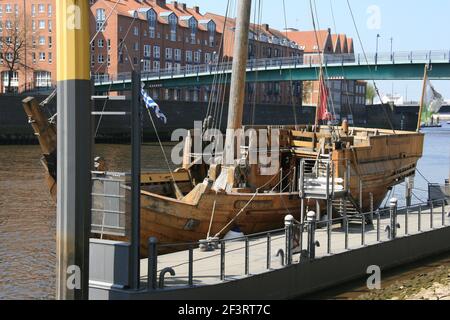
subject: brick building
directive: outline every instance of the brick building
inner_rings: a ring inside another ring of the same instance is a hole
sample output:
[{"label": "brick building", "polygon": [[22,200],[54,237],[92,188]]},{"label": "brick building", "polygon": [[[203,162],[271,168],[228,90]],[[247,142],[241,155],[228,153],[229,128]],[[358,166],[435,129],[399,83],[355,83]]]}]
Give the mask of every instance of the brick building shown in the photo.
[{"label": "brick building", "polygon": [[[56,47],[54,43],[56,36],[55,28],[56,24],[55,6],[55,0],[0,0],[0,90],[1,94],[7,91],[9,85],[12,92],[19,92],[37,88],[45,88],[52,87],[56,78]],[[20,46],[14,47],[15,42],[20,42]],[[11,74],[11,82],[8,81]],[[13,66],[12,72],[9,72]]]},{"label": "brick building", "polygon": [[[214,60],[219,50],[220,37],[214,21],[203,16],[199,7],[188,8],[185,4],[174,1],[169,4],[162,0],[123,1],[117,4],[115,0],[97,0],[92,2],[91,9],[93,16],[91,27],[92,32],[98,33],[91,45],[91,71],[94,77],[114,77],[129,72],[133,69],[139,70],[143,73],[153,71],[172,69],[176,71],[184,67],[189,71],[194,69],[195,65],[207,64]],[[193,88],[165,89],[151,88],[151,94],[155,99],[197,101],[209,101],[210,87],[195,87]],[[115,12],[108,18],[113,8]]]},{"label": "brick building", "polygon": [[[313,31],[298,31],[294,29],[289,29],[287,34],[289,38],[297,43],[304,52],[304,57],[305,63],[313,62],[318,63],[324,56],[335,56],[336,59],[344,58],[348,61],[354,59],[354,48],[353,39],[348,37],[344,34],[335,35],[331,33],[331,29],[325,30],[320,30],[316,33]],[[327,80],[327,86],[329,90],[329,106],[335,113],[338,121],[346,117],[351,124],[354,117],[354,111],[365,106],[366,88],[366,82],[362,81],[336,80]],[[303,84],[303,105],[309,105],[316,106],[319,99],[319,81],[305,81]]]},{"label": "brick building", "polygon": [[[215,22],[201,15],[199,7],[190,8],[175,1],[169,4],[162,0],[119,1],[115,0],[91,0],[91,33],[94,38],[91,44],[91,72],[93,77],[100,78],[116,77],[123,73],[127,73],[134,69],[144,72],[165,69],[186,67],[188,70],[196,65],[207,64],[214,59],[219,49],[221,35],[217,32]],[[0,36],[4,39],[0,58],[1,92],[5,91],[10,72],[5,60],[11,56],[5,43],[16,24],[26,40],[26,46],[20,52],[20,57],[15,65],[11,84],[13,92],[20,92],[32,89],[55,86],[56,76],[56,50],[53,44],[56,39],[56,13],[56,0],[0,0]],[[187,90],[175,89],[162,91],[154,89],[155,98],[199,101],[208,99],[208,88],[191,88]]]},{"label": "brick building", "polygon": [[[277,58],[281,59],[289,57],[297,59],[299,64],[303,62],[303,52],[295,42],[288,39],[285,33],[272,28],[267,24],[255,24],[251,23],[250,27],[248,57],[249,61],[257,59],[272,59],[271,63],[276,63]],[[302,102],[302,85],[300,81],[287,82],[268,82],[256,84],[252,83],[247,84],[246,102],[262,104],[260,103],[293,104],[300,105]],[[234,31],[236,27],[236,20],[231,18],[212,13],[206,13],[205,16],[215,21],[219,31],[223,36],[224,40],[223,57],[224,61],[230,61],[233,59],[234,37]]]}]

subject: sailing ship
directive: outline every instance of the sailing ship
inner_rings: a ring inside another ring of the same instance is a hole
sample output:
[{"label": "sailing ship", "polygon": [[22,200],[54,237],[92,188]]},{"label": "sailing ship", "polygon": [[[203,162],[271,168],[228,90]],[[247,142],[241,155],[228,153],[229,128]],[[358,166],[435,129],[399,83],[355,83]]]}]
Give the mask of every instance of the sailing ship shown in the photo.
[{"label": "sailing ship", "polygon": [[[242,122],[251,0],[241,0],[237,24],[229,108],[228,129],[225,142],[224,155],[216,154],[212,163],[201,162],[193,151],[191,138],[187,137],[183,165],[173,172],[141,173],[141,212],[140,231],[141,255],[146,256],[148,237],[156,237],[162,244],[196,242],[203,239],[216,239],[224,236],[231,230],[238,230],[245,234],[259,233],[283,227],[285,215],[291,214],[302,222],[308,210],[315,210],[319,219],[325,215],[341,216],[349,214],[368,211],[381,205],[390,189],[415,173],[417,162],[422,157],[424,135],[419,132],[411,132],[351,127],[344,121],[342,126],[320,125],[320,118],[314,125],[268,126],[244,126]],[[33,98],[24,100],[24,108],[41,145],[44,165],[47,171],[49,192],[56,198],[56,124],[47,120]],[[261,135],[278,137],[267,146],[259,145],[259,136],[247,138],[243,144],[234,144],[236,138],[228,133],[241,129],[245,131],[252,129]],[[255,154],[260,156],[269,154],[273,162],[278,164],[275,171],[267,174],[267,164],[250,163],[249,158]],[[104,238],[129,241],[129,233],[122,236],[112,234]],[[121,185],[126,194],[131,192],[131,183]],[[230,154],[235,154],[231,160],[226,154]],[[332,207],[326,204],[331,199]],[[268,151],[276,147],[276,152]]]}]

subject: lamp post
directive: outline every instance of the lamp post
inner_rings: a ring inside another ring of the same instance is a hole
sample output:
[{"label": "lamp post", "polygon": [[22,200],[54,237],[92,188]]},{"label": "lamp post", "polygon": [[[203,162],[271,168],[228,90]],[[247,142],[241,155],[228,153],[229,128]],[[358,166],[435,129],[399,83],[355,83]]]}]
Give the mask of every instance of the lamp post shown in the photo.
[{"label": "lamp post", "polygon": [[391,61],[393,61],[393,37],[391,37],[390,40],[390,49],[391,57]]},{"label": "lamp post", "polygon": [[377,34],[376,41],[376,48],[375,61],[375,65],[377,65],[378,61],[378,54],[379,42],[380,36],[381,38],[380,34]]}]

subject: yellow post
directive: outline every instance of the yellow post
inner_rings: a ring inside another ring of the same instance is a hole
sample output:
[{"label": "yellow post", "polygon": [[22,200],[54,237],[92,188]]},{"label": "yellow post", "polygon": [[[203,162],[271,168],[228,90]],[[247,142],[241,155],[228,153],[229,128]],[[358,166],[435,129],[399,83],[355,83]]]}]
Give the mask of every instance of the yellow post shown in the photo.
[{"label": "yellow post", "polygon": [[71,300],[88,299],[90,214],[91,206],[91,143],[92,137],[91,133],[90,70],[90,8],[88,0],[57,0],[56,4],[57,22],[57,88],[58,110],[57,147],[57,284],[57,299]]}]

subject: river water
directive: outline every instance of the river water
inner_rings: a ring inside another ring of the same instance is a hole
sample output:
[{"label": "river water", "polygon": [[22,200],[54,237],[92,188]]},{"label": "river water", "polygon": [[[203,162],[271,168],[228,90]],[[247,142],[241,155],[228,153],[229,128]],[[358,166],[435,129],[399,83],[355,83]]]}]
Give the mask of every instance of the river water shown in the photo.
[{"label": "river water", "polygon": [[[44,171],[40,163],[40,146],[0,146],[0,299],[55,299],[55,251],[56,247],[55,242],[55,205],[49,195],[44,178]],[[426,139],[423,158],[419,164],[419,170],[426,176],[429,181],[441,183],[449,176],[450,162],[450,124],[440,129],[427,129],[426,134]],[[130,146],[116,145],[101,145],[96,147],[95,154],[100,155],[109,160],[110,169],[125,170],[130,167]],[[155,170],[168,168],[159,146],[154,144],[146,144],[142,150],[142,164],[144,170]],[[417,174],[415,181],[415,196],[422,200],[426,199],[427,182]],[[395,194],[401,198],[404,193],[404,188],[400,186],[395,189]],[[165,145],[165,151],[170,157],[171,145]]]}]

